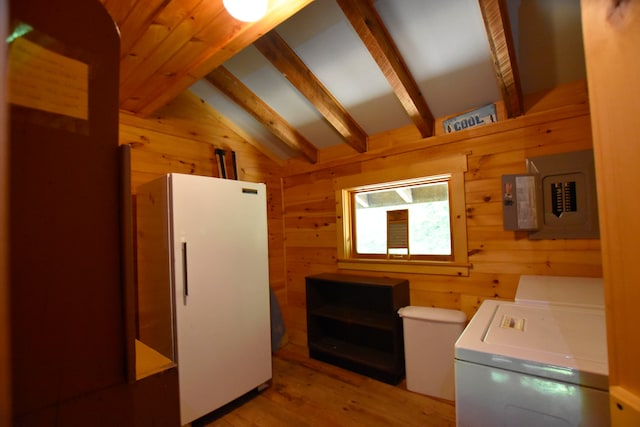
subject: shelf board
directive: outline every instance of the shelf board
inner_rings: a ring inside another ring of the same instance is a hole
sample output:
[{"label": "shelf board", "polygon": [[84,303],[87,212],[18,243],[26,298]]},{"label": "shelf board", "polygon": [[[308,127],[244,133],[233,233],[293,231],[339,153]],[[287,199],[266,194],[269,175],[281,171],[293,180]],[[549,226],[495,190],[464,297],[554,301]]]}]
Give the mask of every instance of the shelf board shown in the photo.
[{"label": "shelf board", "polygon": [[312,309],[310,313],[313,316],[323,317],[347,323],[359,325],[383,330],[392,331],[395,323],[394,315],[384,314],[374,312],[360,309],[355,309],[352,307],[346,307],[327,305]]},{"label": "shelf board", "polygon": [[309,344],[309,348],[312,350],[323,352],[335,357],[347,360],[385,372],[394,372],[393,368],[394,364],[393,355],[389,353],[355,344],[327,336],[319,339],[314,342]]}]

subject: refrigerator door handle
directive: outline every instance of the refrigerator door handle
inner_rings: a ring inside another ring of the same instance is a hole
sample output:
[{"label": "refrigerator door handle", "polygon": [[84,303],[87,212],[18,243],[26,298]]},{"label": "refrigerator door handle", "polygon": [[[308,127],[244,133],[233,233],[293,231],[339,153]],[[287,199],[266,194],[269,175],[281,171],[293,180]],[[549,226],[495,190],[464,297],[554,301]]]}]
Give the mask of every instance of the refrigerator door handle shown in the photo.
[{"label": "refrigerator door handle", "polygon": [[188,294],[188,283],[187,260],[187,242],[182,242],[182,253],[183,275],[183,297],[184,305],[186,305]]}]

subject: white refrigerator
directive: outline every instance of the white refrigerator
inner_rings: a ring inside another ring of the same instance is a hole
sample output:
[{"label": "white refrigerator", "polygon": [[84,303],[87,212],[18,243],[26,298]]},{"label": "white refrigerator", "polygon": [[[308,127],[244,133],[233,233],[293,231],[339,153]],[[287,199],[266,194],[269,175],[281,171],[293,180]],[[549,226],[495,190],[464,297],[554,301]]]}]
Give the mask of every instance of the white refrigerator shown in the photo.
[{"label": "white refrigerator", "polygon": [[181,424],[185,425],[251,391],[268,383],[272,376],[270,327],[270,301],[268,277],[268,248],[266,190],[265,184],[173,173],[139,187],[137,191],[137,211],[139,339],[177,363],[179,385]]}]

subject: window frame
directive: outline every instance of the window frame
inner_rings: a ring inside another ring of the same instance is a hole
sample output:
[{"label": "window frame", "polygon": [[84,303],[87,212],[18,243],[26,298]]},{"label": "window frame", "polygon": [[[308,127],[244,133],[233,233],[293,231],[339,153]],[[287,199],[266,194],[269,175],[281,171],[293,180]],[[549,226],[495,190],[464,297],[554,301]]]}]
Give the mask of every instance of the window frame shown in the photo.
[{"label": "window frame", "polygon": [[451,231],[452,226],[451,215],[451,174],[445,174],[404,181],[396,181],[353,188],[345,190],[349,192],[349,196],[348,200],[351,220],[350,223],[351,228],[350,235],[354,237],[350,240],[351,247],[349,252],[354,258],[363,259],[390,259],[387,254],[360,253],[357,249],[356,223],[355,219],[357,207],[355,199],[358,194],[379,190],[392,190],[396,188],[403,188],[425,184],[446,183],[449,209],[449,225],[451,254],[445,255],[426,255],[410,254],[405,258],[415,260],[448,261],[453,261],[454,242],[453,235]]},{"label": "window frame", "polygon": [[[336,202],[338,265],[340,269],[449,275],[468,276],[470,267],[468,262],[464,174],[467,170],[467,154],[459,154],[419,161],[407,165],[342,177],[335,180]],[[423,259],[399,259],[383,257],[358,257],[355,251],[353,228],[353,220],[354,216],[351,204],[351,195],[354,190],[394,183],[406,183],[419,182],[428,177],[448,176],[452,247],[452,257],[447,260]]]}]

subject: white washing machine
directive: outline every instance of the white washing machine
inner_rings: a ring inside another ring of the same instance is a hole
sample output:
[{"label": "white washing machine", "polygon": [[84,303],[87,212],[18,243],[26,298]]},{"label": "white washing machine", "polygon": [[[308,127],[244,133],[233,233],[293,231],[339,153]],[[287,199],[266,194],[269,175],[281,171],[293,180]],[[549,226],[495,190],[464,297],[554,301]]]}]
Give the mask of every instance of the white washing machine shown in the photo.
[{"label": "white washing machine", "polygon": [[584,297],[585,293],[577,292],[585,301],[577,301],[562,291],[551,297],[544,293],[544,287],[525,286],[519,291],[518,302],[484,301],[455,345],[456,414],[458,426],[466,427],[485,426],[551,427],[562,426],[593,426],[601,427],[610,425],[609,414],[608,379],[605,314],[599,299],[601,294],[595,291],[596,298]]}]

